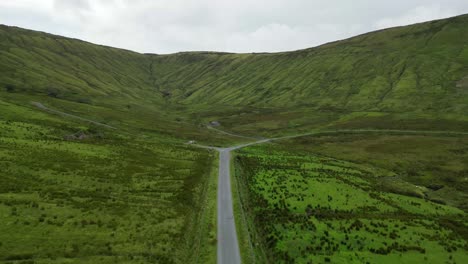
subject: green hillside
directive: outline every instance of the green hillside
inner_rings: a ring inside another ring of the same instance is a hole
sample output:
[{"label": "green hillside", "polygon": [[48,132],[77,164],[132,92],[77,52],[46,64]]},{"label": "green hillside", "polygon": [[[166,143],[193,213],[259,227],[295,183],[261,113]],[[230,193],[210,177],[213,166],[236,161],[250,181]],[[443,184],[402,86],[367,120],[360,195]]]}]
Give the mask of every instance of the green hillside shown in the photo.
[{"label": "green hillside", "polygon": [[[405,112],[413,111],[428,112],[446,111],[452,113],[466,113],[467,94],[463,87],[457,87],[457,82],[468,75],[468,26],[468,15],[451,19],[380,31],[310,49],[276,54],[181,54],[153,57],[159,64],[153,70],[159,85],[174,93],[176,98],[188,103],[203,102],[274,107],[295,106],[306,106],[343,111],[372,111]],[[172,73],[158,72],[158,68],[166,68],[168,64]]]},{"label": "green hillside", "polygon": [[[312,106],[347,111],[388,111],[395,112],[447,110],[454,113],[466,111],[465,101],[467,94],[457,86],[457,81],[468,75],[468,48],[465,40],[468,36],[468,15],[457,18],[376,32],[306,50],[273,54],[231,54],[187,53],[153,57],[159,63],[153,69],[158,85],[174,93],[175,98],[188,103],[207,102],[211,103],[218,102],[237,105],[277,106]],[[158,72],[158,68],[168,68],[170,74],[163,70]]]},{"label": "green hillside", "polygon": [[[448,19],[379,31],[309,49],[290,52],[266,54],[240,54],[197,52],[163,55],[143,54],[90,44],[82,41],[6,26],[0,27],[0,84],[8,91],[41,94],[89,104],[100,104],[109,103],[121,106],[125,102],[136,102],[140,105],[149,104],[153,108],[179,110],[186,112],[198,111],[202,117],[216,109],[225,117],[242,112],[248,113],[255,110],[262,116],[294,110],[302,113],[311,110],[322,113],[333,113],[332,120],[352,114],[352,119],[361,118],[370,112],[407,119],[413,117],[424,120],[436,119],[461,121],[465,124],[451,125],[456,128],[466,127],[466,114],[468,110],[468,89],[466,79],[468,75],[468,15]],[[298,120],[298,124],[306,126],[318,120]],[[234,117],[237,124],[244,121]],[[265,119],[279,119],[274,115]],[[325,117],[324,124],[331,121]],[[287,123],[276,126],[284,128]]]},{"label": "green hillside", "polygon": [[[299,128],[307,128],[328,125],[333,121],[337,121],[341,117],[347,116],[346,123],[351,123],[352,127],[376,127],[385,124],[387,128],[399,128],[392,124],[404,120],[412,120],[400,126],[409,128],[450,129],[458,130],[467,128],[468,94],[466,79],[468,75],[468,15],[450,19],[385,30],[364,35],[314,48],[292,52],[265,54],[237,54],[185,53],[152,57],[159,63],[152,69],[158,86],[168,91],[175,101],[190,104],[203,104],[228,105],[257,107],[260,114],[254,113],[252,119],[235,117],[226,122],[233,124],[229,129],[241,132],[269,131],[292,127],[294,132]],[[237,128],[243,123],[251,126],[255,121],[256,129]],[[221,116],[226,119],[230,113],[225,111]]]},{"label": "green hillside", "polygon": [[[2,26],[0,30],[2,84],[12,91],[17,91],[45,93],[55,97],[59,97],[89,100],[93,96],[120,96],[130,98],[138,97],[140,100],[143,91],[148,91],[151,87],[148,75],[150,68],[150,62],[145,56],[128,51],[95,45],[78,40],[12,27]],[[156,96],[151,96],[156,100]]]}]

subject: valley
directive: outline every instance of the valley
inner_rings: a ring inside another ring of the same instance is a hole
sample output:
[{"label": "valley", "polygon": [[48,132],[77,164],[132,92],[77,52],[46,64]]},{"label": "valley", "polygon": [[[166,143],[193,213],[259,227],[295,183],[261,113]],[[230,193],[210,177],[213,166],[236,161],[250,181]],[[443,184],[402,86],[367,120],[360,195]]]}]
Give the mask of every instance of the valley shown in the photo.
[{"label": "valley", "polygon": [[138,53],[16,27],[0,26],[0,263],[396,263],[462,263],[468,258],[468,93],[465,84],[468,68],[468,14],[447,19],[378,31],[308,49],[289,52],[240,54],[212,52],[187,52],[163,55]]}]

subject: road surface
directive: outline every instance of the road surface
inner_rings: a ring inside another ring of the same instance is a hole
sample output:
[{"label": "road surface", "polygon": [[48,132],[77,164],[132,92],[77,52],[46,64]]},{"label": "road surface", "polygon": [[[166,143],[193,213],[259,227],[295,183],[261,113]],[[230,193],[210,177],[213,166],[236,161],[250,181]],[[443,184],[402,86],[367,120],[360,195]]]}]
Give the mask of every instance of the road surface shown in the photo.
[{"label": "road surface", "polygon": [[223,148],[193,144],[193,146],[209,149],[217,150],[219,153],[219,165],[217,201],[217,264],[237,264],[241,263],[241,260],[237,235],[233,210],[233,206],[231,186],[230,167],[231,151],[255,144],[258,144],[270,141],[272,139],[264,139],[253,142],[227,148]]},{"label": "road surface", "polygon": [[264,139],[258,141],[228,148],[212,148],[219,151],[219,169],[218,182],[217,205],[217,210],[218,214],[217,219],[217,239],[218,243],[217,248],[217,264],[237,264],[241,262],[239,247],[233,210],[233,206],[231,186],[230,169],[231,151],[255,144],[263,143],[269,141],[269,139]]},{"label": "road surface", "polygon": [[217,220],[218,224],[217,237],[218,244],[217,249],[217,264],[236,264],[241,263],[237,236],[233,211],[233,207],[230,176],[230,149],[220,149],[219,162],[218,191],[217,198],[218,219]]}]

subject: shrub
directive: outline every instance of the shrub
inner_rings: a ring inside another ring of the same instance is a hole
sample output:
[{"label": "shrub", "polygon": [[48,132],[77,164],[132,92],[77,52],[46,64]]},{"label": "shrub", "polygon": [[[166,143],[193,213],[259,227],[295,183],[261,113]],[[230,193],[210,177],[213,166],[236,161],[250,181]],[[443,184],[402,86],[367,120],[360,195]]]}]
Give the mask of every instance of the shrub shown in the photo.
[{"label": "shrub", "polygon": [[10,84],[9,84],[5,86],[5,90],[8,92],[14,92],[16,88],[14,85]]},{"label": "shrub", "polygon": [[4,260],[10,261],[21,260],[25,260],[32,259],[34,255],[25,253],[26,254],[16,254],[10,255],[5,257]]},{"label": "shrub", "polygon": [[46,92],[48,96],[55,98],[58,98],[59,96],[59,91],[57,89],[50,87],[48,88],[47,88]]},{"label": "shrub", "polygon": [[76,100],[78,103],[87,104],[92,104],[92,100],[89,98],[79,98]]}]

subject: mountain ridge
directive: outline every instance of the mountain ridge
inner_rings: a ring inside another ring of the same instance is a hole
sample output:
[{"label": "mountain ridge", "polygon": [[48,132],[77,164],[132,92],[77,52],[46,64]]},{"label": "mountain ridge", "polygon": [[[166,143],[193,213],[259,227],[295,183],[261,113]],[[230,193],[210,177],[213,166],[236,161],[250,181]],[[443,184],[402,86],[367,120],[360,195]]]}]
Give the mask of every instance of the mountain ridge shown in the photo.
[{"label": "mountain ridge", "polygon": [[46,32],[48,31],[30,29],[17,26],[13,25],[1,24],[0,22],[0,27],[13,28],[36,33],[49,35],[54,37],[67,39],[71,40],[75,40],[89,44],[100,46],[106,48],[116,49],[126,51],[143,55],[150,55],[163,56],[181,54],[197,53],[220,54],[220,55],[227,54],[272,54],[287,53],[298,52],[316,48],[360,37],[375,33],[384,32],[390,30],[396,30],[402,28],[421,25],[422,24],[430,23],[434,23],[440,21],[445,21],[454,19],[458,19],[468,15],[468,14],[463,14],[444,18],[436,19],[427,21],[398,26],[396,26],[380,29],[373,30],[355,35],[353,36],[327,42],[314,46],[292,50],[272,52],[240,52],[218,51],[201,50],[197,51],[179,51],[171,53],[140,52],[129,49],[118,47],[102,44],[95,43],[91,41],[88,41],[73,37],[69,37],[62,35]]}]

